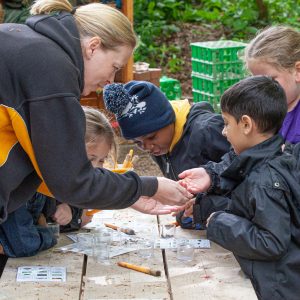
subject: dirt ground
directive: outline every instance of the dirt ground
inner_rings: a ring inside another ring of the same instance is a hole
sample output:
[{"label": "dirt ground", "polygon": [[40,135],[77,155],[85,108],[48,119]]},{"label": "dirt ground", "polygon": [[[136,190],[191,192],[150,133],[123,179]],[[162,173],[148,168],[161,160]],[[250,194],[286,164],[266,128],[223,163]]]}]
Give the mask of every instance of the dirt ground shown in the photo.
[{"label": "dirt ground", "polygon": [[134,155],[138,155],[139,159],[135,168],[135,172],[139,175],[144,176],[163,176],[160,170],[154,161],[153,161],[148,153],[144,152],[138,148],[135,144],[129,142],[122,139],[121,139],[118,152],[118,162],[121,163],[130,149],[133,149],[134,153]]}]

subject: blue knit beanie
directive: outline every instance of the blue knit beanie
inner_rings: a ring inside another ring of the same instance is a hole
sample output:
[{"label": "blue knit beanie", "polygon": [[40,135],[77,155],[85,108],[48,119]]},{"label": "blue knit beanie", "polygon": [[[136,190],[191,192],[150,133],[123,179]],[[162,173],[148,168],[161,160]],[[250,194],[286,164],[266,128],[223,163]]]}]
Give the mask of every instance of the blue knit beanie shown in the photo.
[{"label": "blue knit beanie", "polygon": [[126,84],[111,84],[105,86],[103,96],[106,108],[111,112],[115,114],[123,135],[127,139],[133,139],[159,130],[174,122],[175,122],[175,114],[173,108],[162,91],[152,83],[143,81],[132,81]]}]

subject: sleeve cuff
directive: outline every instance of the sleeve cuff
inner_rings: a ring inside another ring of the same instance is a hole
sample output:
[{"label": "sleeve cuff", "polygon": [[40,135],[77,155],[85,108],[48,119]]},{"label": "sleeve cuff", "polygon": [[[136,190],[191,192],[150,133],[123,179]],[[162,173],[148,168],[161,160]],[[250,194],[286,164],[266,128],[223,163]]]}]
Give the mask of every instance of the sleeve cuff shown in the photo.
[{"label": "sleeve cuff", "polygon": [[142,183],[142,187],[141,196],[146,196],[151,197],[157,192],[158,186],[158,182],[157,177],[151,176],[141,176],[140,178]]}]

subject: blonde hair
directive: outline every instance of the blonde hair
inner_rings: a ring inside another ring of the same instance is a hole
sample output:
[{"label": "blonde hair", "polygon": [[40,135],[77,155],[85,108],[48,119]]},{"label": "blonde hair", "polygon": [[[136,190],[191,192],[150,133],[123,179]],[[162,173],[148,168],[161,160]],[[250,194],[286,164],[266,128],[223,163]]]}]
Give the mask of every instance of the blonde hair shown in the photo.
[{"label": "blonde hair", "polygon": [[257,34],[257,35],[254,39],[250,41],[245,50],[245,58],[246,62],[252,59],[256,59],[268,63],[272,65],[278,69],[290,69],[294,67],[296,62],[300,60],[300,32],[290,27],[286,26],[273,26],[265,29]]},{"label": "blonde hair", "polygon": [[117,154],[117,148],[116,137],[113,129],[109,121],[105,115],[98,110],[94,108],[88,107],[82,107],[84,111],[86,119],[86,125],[85,142],[86,144],[95,142],[97,138],[104,138],[107,143],[111,145],[111,149],[110,154],[115,162]]},{"label": "blonde hair", "polygon": [[43,14],[50,14],[54,12],[61,11],[72,12],[81,38],[97,36],[101,38],[101,44],[104,50],[113,50],[121,46],[128,46],[134,49],[137,44],[137,37],[130,22],[125,15],[116,9],[108,5],[97,3],[93,3],[77,7],[74,12],[72,5],[66,0],[37,0],[32,6],[30,12],[32,15]]}]

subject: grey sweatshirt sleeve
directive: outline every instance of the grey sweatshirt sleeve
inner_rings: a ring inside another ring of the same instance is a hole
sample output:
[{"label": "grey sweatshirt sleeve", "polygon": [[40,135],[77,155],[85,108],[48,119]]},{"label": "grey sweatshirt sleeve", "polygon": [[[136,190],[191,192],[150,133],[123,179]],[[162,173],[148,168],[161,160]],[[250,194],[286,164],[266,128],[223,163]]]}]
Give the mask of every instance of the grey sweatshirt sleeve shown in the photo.
[{"label": "grey sweatshirt sleeve", "polygon": [[130,206],[141,196],[152,196],[156,193],[158,186],[158,180],[154,177],[140,177],[133,172],[129,172],[123,175],[116,174],[104,169],[94,169],[89,161],[87,157],[84,140],[85,132],[85,119],[84,114],[77,99],[73,96],[68,97],[59,95],[53,95],[46,98],[38,98],[31,100],[29,106],[31,126],[30,128],[31,138],[38,164],[45,182],[52,193],[57,200],[68,203],[72,205],[84,208],[113,209],[118,209]]}]

